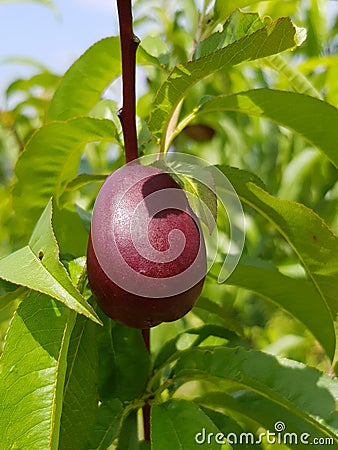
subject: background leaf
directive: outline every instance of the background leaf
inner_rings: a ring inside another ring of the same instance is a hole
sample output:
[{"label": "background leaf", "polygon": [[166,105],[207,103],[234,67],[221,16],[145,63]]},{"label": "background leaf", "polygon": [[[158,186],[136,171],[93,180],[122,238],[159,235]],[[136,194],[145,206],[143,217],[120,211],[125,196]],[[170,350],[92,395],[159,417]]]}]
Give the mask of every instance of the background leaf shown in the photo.
[{"label": "background leaf", "polygon": [[47,121],[60,120],[64,120],[79,116],[87,115],[89,112],[100,99],[103,91],[107,88],[114,78],[121,74],[120,51],[120,42],[118,37],[108,37],[96,43],[85,52],[68,70],[64,75],[60,84],[54,95],[47,114]]},{"label": "background leaf", "polygon": [[279,199],[272,196],[249,180],[245,180],[245,173],[238,175],[241,171],[219,166],[218,168],[227,176],[242,201],[253,208],[275,226],[276,230],[284,237],[298,257],[300,262],[305,269],[311,281],[321,297],[323,303],[330,311],[333,320],[335,320],[338,312],[338,303],[336,297],[338,285],[338,262],[336,257],[338,250],[338,239],[319,216],[303,205],[298,203]]},{"label": "background leaf", "polygon": [[203,58],[176,66],[169,75],[167,79],[161,86],[155,99],[154,106],[150,119],[149,124],[150,129],[155,136],[159,138],[165,135],[170,119],[177,106],[184,97],[193,84],[211,74],[222,69],[225,69],[245,61],[259,59],[277,53],[294,48],[296,44],[295,40],[296,32],[295,28],[289,19],[285,18],[269,24],[265,27],[253,34],[231,44]]},{"label": "background leaf", "polygon": [[86,143],[99,140],[112,142],[115,138],[115,126],[111,120],[82,117],[63,122],[56,122],[48,124],[38,130],[31,139],[18,161],[16,167],[15,172],[17,179],[13,192],[13,205],[16,213],[15,220],[19,232],[26,236],[32,229],[34,224],[52,195],[58,200],[69,182],[77,176],[81,154]]},{"label": "background leaf", "polygon": [[[338,423],[338,417],[335,408],[335,398],[338,382],[316,370],[295,362],[279,359],[261,352],[249,351],[239,348],[215,347],[217,348],[194,348],[183,353],[174,367],[174,381],[188,381],[201,379],[208,380],[216,387],[216,391],[230,392],[245,390],[253,392],[263,399],[268,399],[281,409],[300,419],[305,430],[311,430],[311,436],[332,437],[337,442],[335,435]],[[270,419],[277,422],[282,416],[276,416],[272,408],[270,406]],[[297,420],[293,420],[289,425],[293,427]],[[231,403],[222,405],[231,409]],[[256,420],[254,411],[251,419]],[[311,396],[307,395],[311,391]]]},{"label": "background leaf", "polygon": [[[335,331],[331,315],[326,305],[313,284],[309,281],[301,278],[295,279],[282,274],[276,269],[272,267],[268,268],[259,267],[241,262],[236,268],[226,281],[226,284],[233,285],[244,288],[256,293],[260,296],[273,302],[287,311],[303,323],[320,343],[331,360],[333,359],[335,350]],[[221,269],[221,264],[213,264],[213,266],[210,273],[217,277]],[[303,298],[306,298],[306,308],[304,308]]]},{"label": "background leaf", "polygon": [[217,111],[235,111],[251,115],[268,118],[278,124],[291,129],[302,136],[312,144],[322,150],[335,166],[338,168],[338,152],[335,144],[338,139],[338,131],[336,124],[338,121],[338,110],[333,106],[316,98],[302,94],[268,89],[257,89],[228,96],[222,96],[211,98],[201,105],[199,112],[206,113],[213,113]]},{"label": "background leaf", "polygon": [[67,354],[70,337],[75,321],[75,313],[70,311],[60,303],[44,295],[32,292],[21,303],[15,315],[9,332],[7,336],[5,348],[0,360],[0,431],[2,448],[26,448],[37,449],[45,448],[58,449],[60,419],[62,409],[63,393],[63,384],[66,376]]}]

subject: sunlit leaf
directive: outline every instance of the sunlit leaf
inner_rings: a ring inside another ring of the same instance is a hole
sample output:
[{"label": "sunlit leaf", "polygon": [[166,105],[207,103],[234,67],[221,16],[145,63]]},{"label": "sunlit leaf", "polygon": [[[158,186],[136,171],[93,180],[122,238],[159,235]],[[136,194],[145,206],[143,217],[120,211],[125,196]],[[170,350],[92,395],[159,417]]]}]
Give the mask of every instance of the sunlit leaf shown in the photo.
[{"label": "sunlit leaf", "polygon": [[187,195],[190,206],[199,219],[206,225],[210,234],[212,233],[216,224],[217,212],[217,198],[215,192],[215,190],[210,188],[210,183],[206,184],[203,181],[203,176],[204,172],[200,171],[201,173],[196,178],[185,174],[178,174],[183,188]]},{"label": "sunlit leaf", "polygon": [[43,71],[27,79],[17,79],[9,85],[6,91],[7,97],[15,93],[22,92],[26,93],[31,92],[34,88],[38,87],[42,87],[45,89],[54,89],[59,81],[60,77],[47,71]]},{"label": "sunlit leaf", "polygon": [[64,267],[59,260],[59,253],[57,243],[54,236],[51,222],[52,218],[52,202],[50,201],[38,222],[30,239],[28,245],[1,259],[0,260],[0,277],[13,283],[27,287],[34,290],[48,295],[62,302],[72,309],[100,324],[100,322],[95,312],[72,283],[70,278]]},{"label": "sunlit leaf", "polygon": [[207,38],[198,44],[194,56],[195,59],[205,56],[214,51],[222,48],[222,47],[251,34],[257,31],[266,25],[272,20],[268,17],[261,18],[258,13],[250,12],[244,12],[239,9],[235,9],[224,24],[223,26],[223,30],[213,33]]},{"label": "sunlit leaf", "polygon": [[66,374],[68,345],[75,320],[76,314],[60,303],[46,296],[32,291],[29,296],[21,303],[14,317],[7,337],[4,351],[0,359],[0,426],[1,444],[3,448],[36,448],[37,442],[40,448],[58,449],[59,431],[63,399],[63,387]]}]

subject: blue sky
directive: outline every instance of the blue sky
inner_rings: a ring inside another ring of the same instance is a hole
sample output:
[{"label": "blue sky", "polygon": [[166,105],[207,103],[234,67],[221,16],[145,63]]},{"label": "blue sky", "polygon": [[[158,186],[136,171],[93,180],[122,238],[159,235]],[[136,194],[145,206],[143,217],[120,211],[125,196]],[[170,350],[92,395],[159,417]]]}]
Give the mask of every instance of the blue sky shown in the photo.
[{"label": "blue sky", "polygon": [[19,77],[25,77],[35,72],[32,68],[21,64],[3,63],[5,58],[15,56],[33,58],[48,66],[52,71],[62,74],[70,65],[78,57],[91,45],[98,40],[106,36],[118,34],[118,27],[115,0],[53,0],[60,13],[57,17],[52,10],[36,3],[26,2],[0,3],[0,95],[11,81]]}]

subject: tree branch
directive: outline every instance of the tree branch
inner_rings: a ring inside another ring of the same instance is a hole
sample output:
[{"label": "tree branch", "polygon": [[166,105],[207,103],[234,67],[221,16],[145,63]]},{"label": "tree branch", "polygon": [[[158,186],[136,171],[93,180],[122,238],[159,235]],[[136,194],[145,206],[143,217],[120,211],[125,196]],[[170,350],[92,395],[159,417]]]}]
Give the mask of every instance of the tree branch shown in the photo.
[{"label": "tree branch", "polygon": [[126,163],[138,158],[138,148],[136,127],[135,88],[135,77],[136,53],[139,43],[139,39],[133,34],[133,25],[131,0],[117,0],[117,4],[119,20],[122,61],[123,102],[122,110],[120,110],[119,117],[122,125],[125,147]]}]

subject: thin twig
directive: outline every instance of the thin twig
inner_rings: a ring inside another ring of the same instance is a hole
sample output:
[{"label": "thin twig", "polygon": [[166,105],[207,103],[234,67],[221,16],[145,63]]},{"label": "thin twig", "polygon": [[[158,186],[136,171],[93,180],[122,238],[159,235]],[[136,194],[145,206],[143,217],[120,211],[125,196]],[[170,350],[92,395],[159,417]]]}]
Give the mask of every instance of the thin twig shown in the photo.
[{"label": "thin twig", "polygon": [[123,102],[123,106],[119,114],[123,132],[125,147],[126,163],[138,158],[138,150],[136,126],[135,74],[136,58],[136,53],[140,40],[133,34],[133,24],[131,0],[117,0],[117,4],[119,20],[122,61]]},{"label": "thin twig", "polygon": [[[151,413],[151,408],[149,403],[146,403],[143,407],[142,411],[143,413],[143,419],[144,437],[145,441],[151,442],[150,441],[150,435],[151,429],[150,431]],[[148,328],[149,329],[144,329],[142,330],[142,334],[145,346],[149,354],[150,352],[150,329]]]}]

